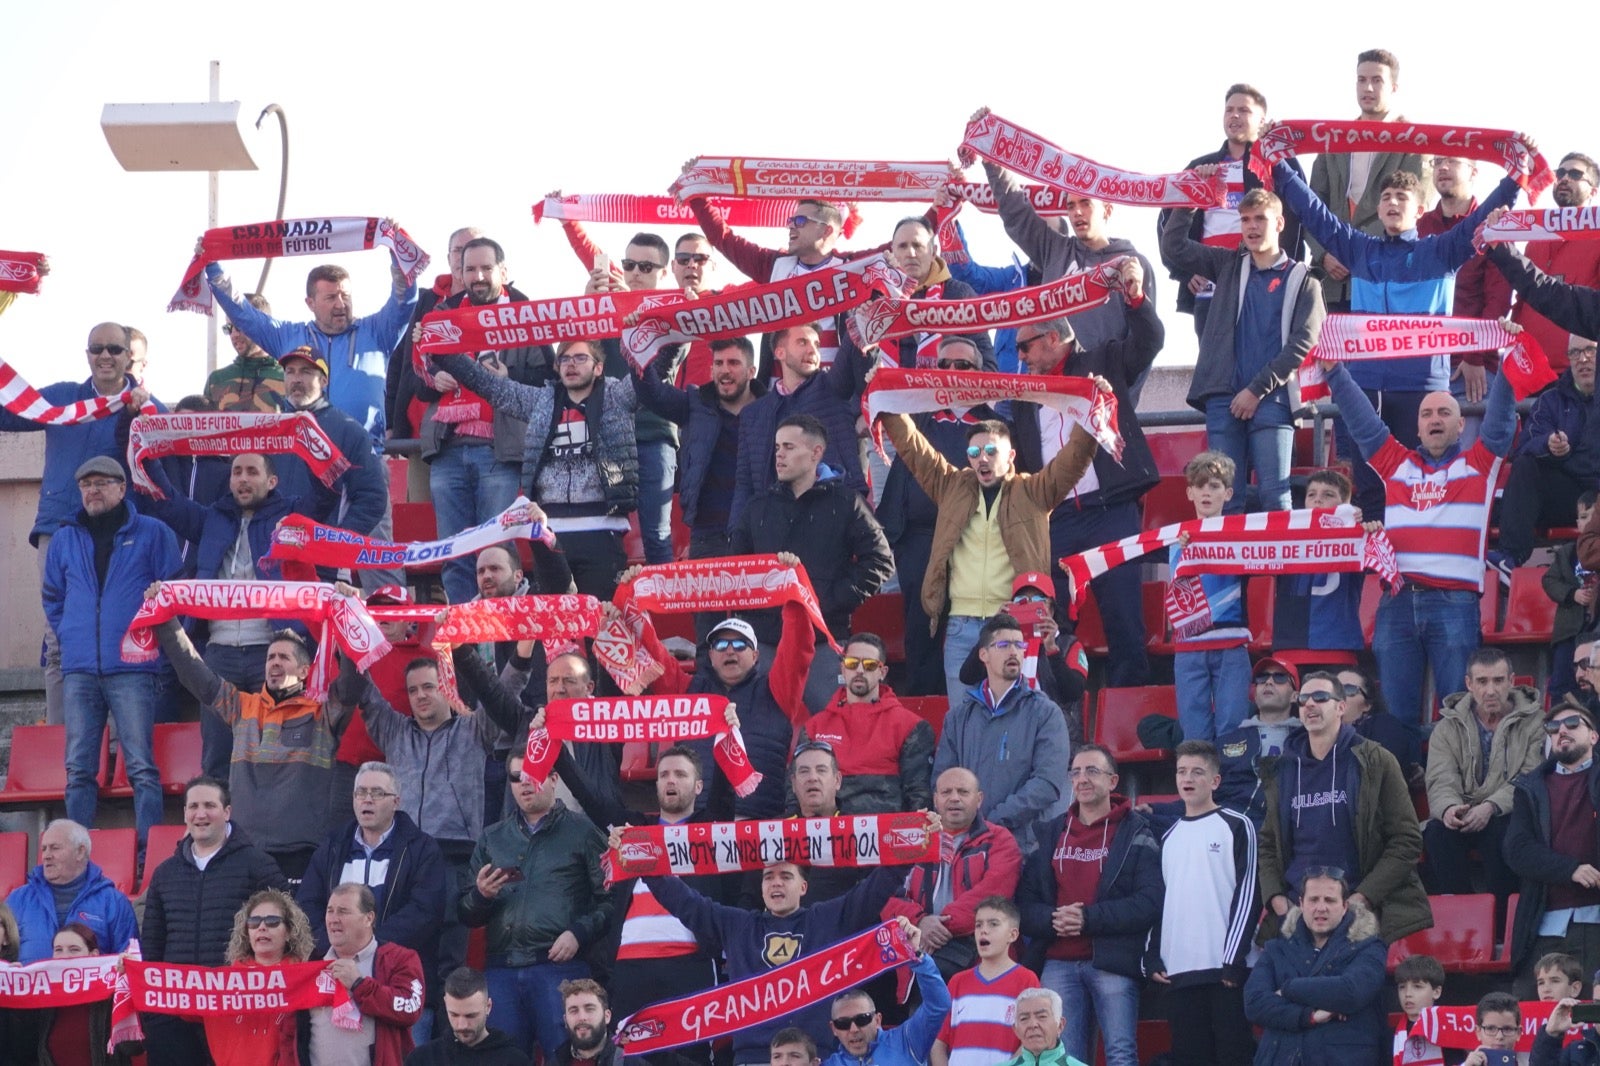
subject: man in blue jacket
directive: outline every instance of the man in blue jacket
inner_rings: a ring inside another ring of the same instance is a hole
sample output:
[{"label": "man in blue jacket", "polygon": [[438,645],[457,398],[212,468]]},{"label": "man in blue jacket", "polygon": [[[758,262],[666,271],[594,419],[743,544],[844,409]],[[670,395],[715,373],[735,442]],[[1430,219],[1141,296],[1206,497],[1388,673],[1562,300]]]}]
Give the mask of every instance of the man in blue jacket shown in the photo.
[{"label": "man in blue jacket", "polygon": [[131,622],[143,604],[144,590],[153,582],[173,578],[183,565],[174,534],[157,520],[139,514],[127,496],[123,466],[107,455],[87,459],[75,472],[83,508],[61,526],[47,550],[42,588],[44,611],[61,648],[67,723],[67,815],[79,824],[94,825],[98,793],[97,773],[108,712],[116,723],[120,750],[134,788],[137,831],[141,849],[149,827],[162,821],[162,792],[152,744],[162,662],[159,654],[144,662],[124,662],[121,645]]},{"label": "man in blue jacket", "polygon": [[[42,583],[48,545],[53,534],[81,505],[73,473],[88,459],[97,455],[118,456],[118,418],[112,417],[65,425],[49,425],[24,418],[0,407],[0,432],[45,432],[45,458],[38,510],[28,541],[35,546]],[[91,377],[82,383],[58,382],[37,390],[48,404],[64,406],[101,397],[114,397],[131,388],[134,392],[130,407],[135,411],[148,397],[129,373],[132,343],[127,326],[104,321],[90,331],[86,351]],[[60,650],[53,628],[45,632],[45,682],[48,723],[64,723]]]},{"label": "man in blue jacket", "polygon": [[840,1048],[824,1062],[825,1066],[920,1066],[928,1062],[929,1053],[951,1006],[951,997],[932,955],[923,953],[921,930],[903,915],[898,920],[917,957],[911,967],[921,999],[920,1007],[900,1026],[885,1030],[873,999],[864,988],[851,989],[836,997],[831,1004],[831,1025],[838,1037]]},{"label": "man in blue jacket", "polygon": [[279,359],[296,348],[308,345],[321,354],[334,371],[330,376],[331,403],[364,425],[376,446],[381,446],[386,434],[384,392],[389,357],[403,339],[419,294],[415,283],[407,281],[397,264],[391,263],[393,282],[390,298],[377,313],[356,318],[349,289],[349,273],[341,267],[324,264],[313,268],[307,275],[305,303],[314,316],[311,322],[282,322],[236,296],[220,265],[211,262],[206,268],[207,281],[230,321],[272,356]]},{"label": "man in blue jacket", "polygon": [[26,882],[9,893],[6,903],[15,917],[20,934],[18,962],[26,964],[52,957],[53,936],[68,922],[82,922],[96,934],[102,954],[119,954],[138,933],[133,906],[90,858],[92,840],[84,826],[67,819],[59,819],[47,825],[40,838],[40,862],[30,873]]}]

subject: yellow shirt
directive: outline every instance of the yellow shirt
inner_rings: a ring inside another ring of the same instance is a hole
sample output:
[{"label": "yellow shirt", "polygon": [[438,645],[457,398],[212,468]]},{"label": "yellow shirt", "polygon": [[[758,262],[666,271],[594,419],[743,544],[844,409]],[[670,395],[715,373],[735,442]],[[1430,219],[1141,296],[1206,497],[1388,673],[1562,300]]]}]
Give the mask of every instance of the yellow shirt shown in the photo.
[{"label": "yellow shirt", "polygon": [[975,508],[951,555],[949,565],[949,593],[952,615],[986,618],[996,613],[1009,601],[1015,576],[999,527],[999,492],[995,493],[992,505],[980,490]]}]

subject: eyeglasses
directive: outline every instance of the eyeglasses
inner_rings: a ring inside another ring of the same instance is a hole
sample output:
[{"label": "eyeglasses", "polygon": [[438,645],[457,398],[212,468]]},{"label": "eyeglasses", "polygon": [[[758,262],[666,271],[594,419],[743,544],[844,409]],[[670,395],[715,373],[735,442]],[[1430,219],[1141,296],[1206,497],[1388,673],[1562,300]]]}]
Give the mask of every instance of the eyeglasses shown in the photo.
[{"label": "eyeglasses", "polygon": [[100,478],[86,478],[79,480],[78,485],[82,488],[86,488],[94,490],[103,490],[115,485],[122,484],[122,482],[116,479],[98,477]]},{"label": "eyeglasses", "polygon": [[796,215],[790,217],[787,221],[787,225],[791,228],[799,229],[809,223],[820,223],[820,220],[811,218],[804,215]]},{"label": "eyeglasses", "polygon": [[1049,602],[1050,598],[1046,595],[1041,593],[1023,593],[1013,597],[1013,603],[1038,603]]},{"label": "eyeglasses", "polygon": [[1288,684],[1291,680],[1290,675],[1285,672],[1275,672],[1265,672],[1259,673],[1254,676],[1254,683],[1259,684],[1267,682],[1278,684]]},{"label": "eyeglasses", "polygon": [[674,261],[679,265],[703,265],[708,262],[711,258],[710,254],[700,253],[681,253],[674,254]]},{"label": "eyeglasses", "polygon": [[659,264],[646,260],[625,259],[621,260],[621,265],[624,271],[653,272],[664,269],[664,264]]},{"label": "eyeglasses", "polygon": [[1595,345],[1587,345],[1589,346],[1569,348],[1568,355],[1569,361],[1592,360],[1596,359],[1597,353],[1600,349]]},{"label": "eyeglasses", "polygon": [[1520,1033],[1520,1028],[1515,1026],[1499,1026],[1483,1025],[1479,1024],[1476,1028],[1478,1032],[1484,1033],[1496,1036],[1507,1036]]},{"label": "eyeglasses", "polygon": [[1017,349],[1020,354],[1026,356],[1033,345],[1045,339],[1049,334],[1040,334],[1025,340],[1017,339]]},{"label": "eyeglasses", "polygon": [[594,358],[590,353],[566,353],[568,354],[559,355],[556,360],[557,365],[579,365]]},{"label": "eyeglasses", "polygon": [[871,1024],[875,1016],[875,1012],[865,1012],[854,1015],[832,1019],[831,1024],[836,1031],[847,1032],[852,1028],[859,1028],[864,1029]]},{"label": "eyeglasses", "polygon": [[356,788],[353,793],[355,798],[360,799],[367,799],[374,800],[395,797],[399,794],[379,788]]},{"label": "eyeglasses", "polygon": [[276,929],[284,924],[285,920],[281,915],[251,915],[246,918],[247,926],[252,929],[264,927],[270,929]]},{"label": "eyeglasses", "polygon": [[1301,882],[1303,892],[1305,883],[1313,878],[1342,881],[1346,880],[1346,872],[1343,868],[1332,866],[1315,866],[1308,868],[1303,872]]},{"label": "eyeglasses", "polygon": [[1076,779],[1088,776],[1091,780],[1112,776],[1112,772],[1093,766],[1073,767],[1068,770],[1069,778]]},{"label": "eyeglasses", "polygon": [[1026,648],[1026,642],[1022,640],[996,640],[991,643],[990,647],[1006,650],[1022,650]]},{"label": "eyeglasses", "polygon": [[957,369],[960,370],[971,370],[976,369],[975,365],[968,361],[956,359],[939,359],[936,364],[937,368],[943,370]]},{"label": "eyeglasses", "polygon": [[1592,669],[1593,665],[1587,657],[1582,659],[1575,659],[1573,665],[1575,670],[1585,670]]},{"label": "eyeglasses", "polygon": [[1369,695],[1360,685],[1344,684],[1342,687],[1346,697],[1359,696],[1365,699],[1370,699]]},{"label": "eyeglasses", "polygon": [[728,650],[741,651],[748,650],[751,646],[749,641],[744,638],[720,638],[711,642],[712,649],[719,652]]},{"label": "eyeglasses", "polygon": [[1581,716],[1574,714],[1558,719],[1551,720],[1544,723],[1544,728],[1547,734],[1554,735],[1561,729],[1565,729],[1570,732],[1574,732],[1581,728],[1588,726],[1588,722]]},{"label": "eyeglasses", "polygon": [[221,327],[221,331],[226,335],[230,335],[235,331],[235,327],[230,323],[226,323]]},{"label": "eyeglasses", "polygon": [[875,658],[863,658],[847,656],[842,658],[841,663],[844,669],[851,670],[859,668],[867,672],[876,672],[882,665],[882,661]]},{"label": "eyeglasses", "polygon": [[116,344],[90,344],[87,348],[87,352],[92,355],[99,355],[107,352],[115,356],[120,356],[129,352],[129,348]]},{"label": "eyeglasses", "polygon": [[1555,176],[1558,180],[1563,178],[1575,181],[1589,181],[1590,177],[1587,171],[1581,168],[1559,168],[1554,171]]},{"label": "eyeglasses", "polygon": [[989,443],[982,446],[974,445],[967,446],[967,454],[969,458],[976,458],[981,454],[992,457],[997,454],[999,449],[997,445],[993,443]]},{"label": "eyeglasses", "polygon": [[1303,706],[1314,703],[1321,704],[1337,701],[1338,697],[1332,693],[1323,691],[1304,693],[1297,697],[1297,702]]}]

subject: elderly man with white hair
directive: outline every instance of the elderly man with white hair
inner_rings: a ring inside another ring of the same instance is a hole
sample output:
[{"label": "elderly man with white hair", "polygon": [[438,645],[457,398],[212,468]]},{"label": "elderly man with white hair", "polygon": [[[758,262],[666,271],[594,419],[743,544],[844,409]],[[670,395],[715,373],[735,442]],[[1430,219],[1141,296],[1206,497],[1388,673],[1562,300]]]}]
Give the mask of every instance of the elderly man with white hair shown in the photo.
[{"label": "elderly man with white hair", "polygon": [[1067,1053],[1063,1040],[1064,1022],[1061,997],[1056,991],[1042,986],[1025,990],[1017,996],[1014,1009],[1013,1029],[1021,1044],[1017,1053],[1002,1066],[1086,1066],[1081,1061]]},{"label": "elderly man with white hair", "polygon": [[30,873],[26,882],[11,892],[6,901],[16,918],[20,934],[19,962],[26,964],[51,957],[53,937],[68,920],[85,924],[97,935],[102,954],[121,953],[138,930],[132,904],[90,858],[92,843],[86,827],[65,818],[48,824],[40,837],[40,862]]}]

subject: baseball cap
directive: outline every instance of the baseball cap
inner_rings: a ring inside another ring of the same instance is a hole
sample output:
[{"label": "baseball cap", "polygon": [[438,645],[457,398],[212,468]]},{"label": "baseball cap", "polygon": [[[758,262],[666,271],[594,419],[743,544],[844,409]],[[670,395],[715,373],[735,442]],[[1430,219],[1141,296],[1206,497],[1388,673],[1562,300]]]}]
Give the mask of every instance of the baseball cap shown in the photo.
[{"label": "baseball cap", "polygon": [[122,482],[126,482],[126,474],[117,460],[109,456],[95,456],[85,461],[78,467],[74,477],[75,481],[95,476],[109,477]]},{"label": "baseball cap", "polygon": [[744,637],[750,644],[752,650],[757,649],[758,645],[756,636],[752,626],[747,622],[736,617],[726,619],[715,626],[707,638],[708,645],[721,632],[730,631]]},{"label": "baseball cap", "polygon": [[380,587],[368,596],[366,601],[368,605],[409,605],[413,602],[410,590],[403,586],[391,584]]},{"label": "baseball cap", "polygon": [[1030,571],[1018,574],[1012,585],[1012,595],[1014,596],[1026,588],[1031,588],[1055,599],[1055,588],[1053,580],[1043,572]]},{"label": "baseball cap", "polygon": [[309,346],[300,346],[286,353],[279,358],[280,365],[286,365],[290,360],[297,359],[305,360],[321,371],[325,376],[329,376],[329,365],[324,355]]},{"label": "baseball cap", "polygon": [[1277,658],[1265,657],[1256,661],[1252,669],[1252,678],[1268,667],[1275,667],[1288,675],[1294,687],[1298,688],[1300,681],[1299,671],[1294,665]]}]

